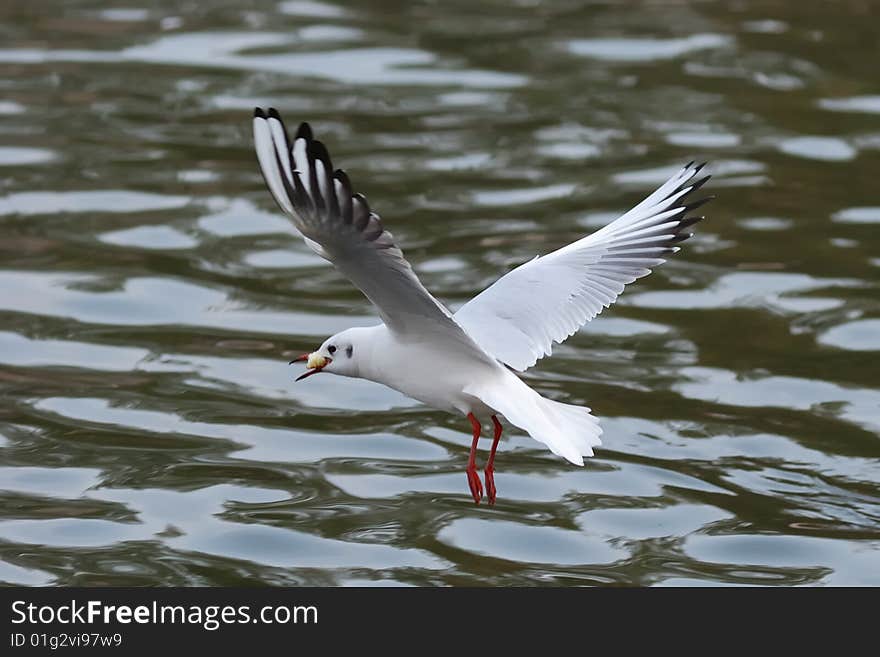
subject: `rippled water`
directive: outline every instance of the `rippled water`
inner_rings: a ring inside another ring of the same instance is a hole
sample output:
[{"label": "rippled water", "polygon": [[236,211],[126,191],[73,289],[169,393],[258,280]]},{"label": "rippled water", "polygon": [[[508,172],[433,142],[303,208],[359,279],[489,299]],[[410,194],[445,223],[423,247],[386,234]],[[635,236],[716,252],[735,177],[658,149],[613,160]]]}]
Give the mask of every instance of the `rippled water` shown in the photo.
[{"label": "rippled water", "polygon": [[[15,3],[0,13],[0,581],[15,584],[805,584],[880,584],[880,360],[880,86],[880,24],[873,3],[447,2],[443,3],[289,2],[129,5],[88,2]],[[304,246],[272,204],[251,153],[250,112],[254,105],[276,105],[292,120],[308,119],[397,235],[426,286],[455,308],[515,264],[571,241],[627,208],[692,157],[712,160],[710,218],[675,259],[625,293],[618,304],[524,376],[545,395],[591,406],[604,422],[604,448],[582,469],[568,465],[525,436],[513,434],[499,449],[497,507],[473,506],[464,473],[470,439],[463,419],[433,411],[373,384],[325,376],[294,385],[286,360],[347,326],[372,322],[371,305]]]}]

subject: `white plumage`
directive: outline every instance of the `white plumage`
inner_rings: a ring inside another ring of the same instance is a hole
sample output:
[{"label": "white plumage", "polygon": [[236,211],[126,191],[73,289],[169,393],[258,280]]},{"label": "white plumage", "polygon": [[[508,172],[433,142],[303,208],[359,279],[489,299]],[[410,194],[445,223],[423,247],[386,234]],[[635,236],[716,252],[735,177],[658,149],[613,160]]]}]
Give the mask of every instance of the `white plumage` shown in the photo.
[{"label": "white plumage", "polygon": [[424,288],[392,237],[362,195],[354,193],[346,173],[334,169],[325,146],[314,139],[309,124],[302,123],[292,141],[276,109],[254,111],[255,145],[260,167],[272,195],[315,252],[331,262],[374,303],[383,322],[379,326],[350,329],[327,339],[319,349],[296,360],[309,360],[310,369],[302,378],[322,371],[380,382],[434,407],[467,415],[475,431],[467,472],[472,495],[478,503],[484,493],[474,464],[481,418],[492,417],[495,436],[485,475],[490,504],[495,501],[494,458],[501,430],[498,414],[549,447],[553,452],[580,466],[600,443],[601,428],[589,409],[546,399],[527,386],[512,370],[524,371],[552,352],[553,342],[560,343],[615,301],[626,285],[647,274],[678,248],[676,244],[691,235],[684,230],[699,219],[686,215],[709,198],[687,204],[688,196],[709,178],[696,178],[702,166],[687,165],[626,214],[590,235],[549,254],[535,258],[509,272],[453,314]]},{"label": "white plumage", "polygon": [[598,231],[547,255],[529,261],[510,272],[462,307],[455,315],[455,319],[482,347],[508,366],[522,372],[534,365],[538,359],[551,355],[553,342],[561,343],[615,301],[626,285],[651,272],[651,268],[663,263],[665,256],[678,250],[674,244],[690,235],[681,231],[696,220],[684,218],[686,211],[698,205],[681,205],[679,201],[708,179],[694,180],[700,169],[689,164],[633,209]]}]

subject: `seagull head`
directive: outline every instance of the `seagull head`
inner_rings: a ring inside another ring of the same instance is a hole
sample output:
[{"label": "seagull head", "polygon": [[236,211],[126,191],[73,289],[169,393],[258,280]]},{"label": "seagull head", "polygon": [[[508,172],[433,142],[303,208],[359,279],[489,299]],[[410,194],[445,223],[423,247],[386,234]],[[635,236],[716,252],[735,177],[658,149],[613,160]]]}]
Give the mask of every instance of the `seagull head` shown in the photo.
[{"label": "seagull head", "polygon": [[303,354],[294,359],[289,363],[305,362],[308,369],[295,380],[299,381],[320,372],[325,372],[352,377],[358,376],[358,357],[361,353],[359,346],[363,346],[364,340],[360,333],[361,329],[349,329],[328,338],[316,351]]}]

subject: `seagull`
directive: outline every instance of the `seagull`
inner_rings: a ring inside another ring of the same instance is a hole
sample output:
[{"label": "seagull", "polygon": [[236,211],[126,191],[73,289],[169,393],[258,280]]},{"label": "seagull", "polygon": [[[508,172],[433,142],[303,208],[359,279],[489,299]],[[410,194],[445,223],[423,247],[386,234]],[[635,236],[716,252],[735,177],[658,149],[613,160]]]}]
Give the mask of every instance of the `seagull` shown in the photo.
[{"label": "seagull", "polygon": [[365,379],[390,387],[433,408],[465,416],[472,426],[472,439],[466,471],[470,494],[478,505],[483,497],[483,489],[475,459],[484,420],[491,419],[494,437],[484,472],[488,504],[496,503],[494,464],[502,429],[500,417],[548,447],[553,453],[580,467],[601,443],[599,421],[588,408],[548,399],[531,388],[517,375],[551,354],[553,344],[563,342],[615,301],[626,285],[648,274],[679,248],[677,244],[692,236],[688,228],[705,217],[689,215],[712,197],[692,201],[690,196],[710,178],[697,176],[705,164],[688,163],[632,209],[595,232],[553,252],[532,259],[505,274],[453,314],[424,287],[383,222],[341,169],[334,169],[326,146],[314,138],[309,123],[301,123],[292,139],[277,109],[254,109],[254,143],[260,169],[273,198],[313,251],[331,263],[373,303],[382,322],[374,326],[349,328],[326,339],[319,348],[290,362],[306,362],[306,370],[297,381],[322,373]]}]

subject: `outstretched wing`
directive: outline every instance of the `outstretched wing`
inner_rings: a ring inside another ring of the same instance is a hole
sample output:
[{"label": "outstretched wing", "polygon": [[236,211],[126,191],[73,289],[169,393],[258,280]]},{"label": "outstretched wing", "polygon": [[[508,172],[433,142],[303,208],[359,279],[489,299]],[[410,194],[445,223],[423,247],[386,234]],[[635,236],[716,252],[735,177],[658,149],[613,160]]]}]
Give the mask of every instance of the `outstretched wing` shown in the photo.
[{"label": "outstretched wing", "polygon": [[696,178],[703,165],[695,166],[691,162],[645,199],[621,217],[588,236],[549,254],[532,260],[511,271],[459,309],[454,318],[484,350],[514,369],[523,371],[551,353],[553,342],[561,343],[615,301],[626,285],[648,274],[679,248],[674,245],[692,236],[686,229],[704,217],[687,217],[688,213],[712,198],[690,202],[688,197],[710,177]]},{"label": "outstretched wing", "polygon": [[435,332],[438,327],[462,334],[459,338],[466,338],[447,310],[422,285],[377,214],[372,212],[364,195],[354,193],[347,175],[341,170],[334,170],[327,150],[321,142],[314,139],[309,124],[302,123],[292,141],[278,112],[273,108],[265,112],[257,107],[253,122],[255,146],[260,166],[267,185],[279,206],[291,219],[312,249],[335,265],[376,307],[382,319],[390,329],[400,334],[423,332],[429,325]]}]

